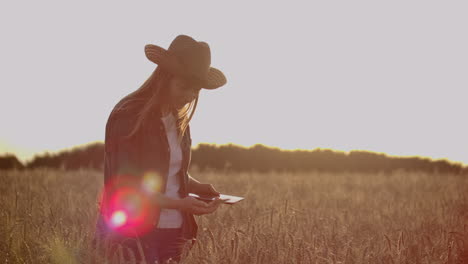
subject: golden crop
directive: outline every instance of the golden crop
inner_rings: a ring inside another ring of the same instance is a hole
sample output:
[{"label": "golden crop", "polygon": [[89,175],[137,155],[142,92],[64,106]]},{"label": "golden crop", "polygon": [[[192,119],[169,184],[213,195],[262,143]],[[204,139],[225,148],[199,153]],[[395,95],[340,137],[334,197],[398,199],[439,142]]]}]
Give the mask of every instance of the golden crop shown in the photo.
[{"label": "golden crop", "polygon": [[[191,175],[203,182],[213,183],[218,190],[224,193],[247,197],[244,201],[234,205],[223,205],[215,214],[198,217],[199,229],[198,241],[183,263],[442,263],[468,263],[468,176],[398,171],[389,174],[329,173],[322,172],[294,173],[271,172],[267,173],[239,173],[224,171],[203,171],[191,170]],[[102,185],[102,172],[84,170],[74,171],[38,169],[27,171],[0,171],[0,263],[91,263],[100,259],[90,245],[97,213],[97,197]]]}]

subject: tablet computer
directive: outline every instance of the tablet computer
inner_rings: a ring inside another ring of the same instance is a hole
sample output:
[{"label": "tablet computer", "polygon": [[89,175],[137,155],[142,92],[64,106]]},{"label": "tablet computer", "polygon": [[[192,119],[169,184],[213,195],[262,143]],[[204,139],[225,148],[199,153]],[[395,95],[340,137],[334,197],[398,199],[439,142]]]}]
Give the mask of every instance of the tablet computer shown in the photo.
[{"label": "tablet computer", "polygon": [[[244,197],[235,196],[223,194],[219,194],[219,199],[223,200],[227,200],[222,203],[229,204],[234,204],[244,199]],[[189,192],[189,196],[190,196],[203,201],[208,202],[215,200],[217,196],[209,196],[211,197],[205,196],[201,196],[196,194],[190,193]]]}]

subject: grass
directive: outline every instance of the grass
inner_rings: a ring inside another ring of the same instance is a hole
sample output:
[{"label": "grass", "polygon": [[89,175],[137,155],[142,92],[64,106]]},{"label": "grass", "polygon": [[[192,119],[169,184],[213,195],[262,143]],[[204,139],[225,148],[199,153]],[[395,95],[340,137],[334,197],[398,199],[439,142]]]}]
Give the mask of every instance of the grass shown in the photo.
[{"label": "grass", "polygon": [[[183,262],[190,263],[468,263],[468,177],[460,175],[446,175],[398,171],[391,173],[331,173],[317,172],[299,173],[259,172],[243,173],[192,170],[191,175],[203,182],[213,183],[218,190],[224,193],[245,196],[246,200],[234,205],[224,205],[215,213],[197,218],[199,225],[198,241]],[[74,172],[59,170],[36,169],[29,171],[0,171],[0,263],[91,263],[97,254],[90,245],[97,213],[97,197],[102,185],[102,172],[83,170]]]}]

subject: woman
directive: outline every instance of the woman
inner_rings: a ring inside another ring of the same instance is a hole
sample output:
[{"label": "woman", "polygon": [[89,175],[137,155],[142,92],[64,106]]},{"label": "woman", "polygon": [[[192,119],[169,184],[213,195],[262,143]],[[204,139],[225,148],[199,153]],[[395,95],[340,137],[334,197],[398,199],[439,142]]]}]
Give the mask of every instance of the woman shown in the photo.
[{"label": "woman", "polygon": [[226,79],[222,72],[210,66],[210,50],[208,44],[196,41],[189,36],[181,35],[174,39],[168,50],[154,45],[146,45],[145,50],[147,58],[159,66],[139,89],[123,98],[114,108],[106,124],[104,186],[95,242],[104,242],[95,244],[109,257],[140,260],[144,258],[147,263],[162,263],[170,258],[179,262],[184,244],[188,241],[194,242],[197,234],[197,225],[193,216],[213,213],[223,201],[217,198],[208,204],[187,195],[189,193],[213,196],[220,196],[211,184],[200,183],[188,174],[191,154],[191,141],[189,124],[197,105],[199,92],[202,88],[215,89],[225,84]]}]

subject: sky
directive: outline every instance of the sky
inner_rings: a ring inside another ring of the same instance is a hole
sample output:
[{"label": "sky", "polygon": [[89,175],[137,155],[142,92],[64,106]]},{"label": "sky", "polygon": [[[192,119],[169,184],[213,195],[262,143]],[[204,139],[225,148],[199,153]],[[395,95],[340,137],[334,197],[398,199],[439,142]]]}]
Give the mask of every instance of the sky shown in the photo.
[{"label": "sky", "polygon": [[0,73],[0,153],[14,153],[24,162],[30,160],[34,154],[59,151],[69,147],[104,140],[105,124],[112,108],[121,98],[140,87],[157,66],[145,57],[144,46],[151,43],[166,48],[177,35],[185,34],[211,45],[212,66],[223,71],[229,82],[217,90],[202,90],[196,112],[191,122],[192,143],[238,144],[248,146],[258,143],[288,149],[330,148],[343,151],[366,150],[394,155],[430,157],[468,164],[468,126],[465,116],[468,111],[465,93],[468,83],[468,37],[466,33],[468,3],[464,1],[398,0],[384,1],[124,1],[1,1],[0,6]]}]

